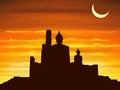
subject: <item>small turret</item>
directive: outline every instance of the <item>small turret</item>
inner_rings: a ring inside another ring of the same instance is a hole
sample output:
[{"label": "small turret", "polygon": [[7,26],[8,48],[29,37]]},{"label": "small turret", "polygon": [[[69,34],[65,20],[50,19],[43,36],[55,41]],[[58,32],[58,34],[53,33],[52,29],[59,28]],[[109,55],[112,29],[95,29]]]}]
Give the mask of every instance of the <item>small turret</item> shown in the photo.
[{"label": "small turret", "polygon": [[35,60],[34,56],[30,56],[30,62],[33,63],[35,62]]},{"label": "small turret", "polygon": [[30,56],[30,77],[32,77],[34,73],[34,70],[35,60],[34,56]]},{"label": "small turret", "polygon": [[82,66],[82,56],[80,54],[80,50],[78,48],[76,52],[77,54],[76,56],[75,54],[74,61],[76,64],[81,64]]}]

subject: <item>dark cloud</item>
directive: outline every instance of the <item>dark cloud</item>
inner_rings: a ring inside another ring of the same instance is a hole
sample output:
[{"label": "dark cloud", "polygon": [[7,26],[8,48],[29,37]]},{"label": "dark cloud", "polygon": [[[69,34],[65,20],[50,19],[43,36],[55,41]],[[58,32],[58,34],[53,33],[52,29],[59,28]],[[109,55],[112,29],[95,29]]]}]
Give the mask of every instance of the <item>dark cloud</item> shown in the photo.
[{"label": "dark cloud", "polygon": [[[85,12],[83,13],[88,12],[88,9],[89,5],[87,5],[81,0],[58,0],[60,1],[56,0],[1,0],[0,5],[1,3],[0,9],[0,13],[18,13],[16,12],[20,13],[24,12],[29,13],[44,13],[48,12],[48,13],[52,12],[52,13],[54,12],[57,13],[55,12],[59,13],[57,12],[63,13],[61,12],[66,13],[72,13]],[[85,6],[87,7],[84,7]]]},{"label": "dark cloud", "polygon": [[42,9],[38,8],[36,9],[16,9],[7,11],[7,10],[4,11],[0,10],[4,13],[88,13],[89,11],[90,10],[78,9],[55,9],[57,8],[53,9],[44,9],[46,8]]},{"label": "dark cloud", "polygon": [[97,12],[101,12],[105,13],[106,11],[110,11],[114,12],[114,14],[120,15],[120,13],[116,10],[120,9],[119,4],[120,4],[120,0],[0,0],[0,14],[3,13],[90,13],[91,7],[94,2],[96,9],[97,10],[99,11]]},{"label": "dark cloud", "polygon": [[99,6],[98,4],[100,4],[100,6],[102,5],[101,9],[102,8],[106,6],[110,7],[109,6],[111,7],[109,8],[114,8],[116,4],[117,5],[120,4],[120,0],[0,0],[0,13],[84,13],[82,12],[87,13],[90,11],[91,5],[94,3],[98,5],[96,6]]},{"label": "dark cloud", "polygon": [[0,0],[0,5],[4,6],[5,5],[9,5],[15,3],[20,3],[25,1],[22,0]]},{"label": "dark cloud", "polygon": [[[119,5],[120,1],[118,0],[0,0],[0,28],[4,28],[8,27],[9,28],[14,27],[19,28],[23,26],[26,27],[31,27],[33,24],[34,28],[37,24],[38,28],[40,24],[50,22],[45,26],[51,26],[51,22],[54,22],[53,25],[60,25],[63,23],[65,23],[64,27],[70,26],[73,24],[73,28],[75,26],[79,28],[86,25],[88,26],[85,28],[94,28],[94,25],[98,27],[99,28],[103,28],[108,27],[105,29],[115,29],[120,27],[118,23],[116,22],[119,22],[119,18],[118,18],[120,14],[118,11],[120,9]],[[96,12],[105,13],[108,11],[110,11],[110,15],[108,17],[109,21],[107,20],[104,22],[104,19],[99,21],[99,20],[95,22],[94,20],[98,20],[92,15],[91,11],[91,7],[94,2],[95,6]],[[38,19],[42,17],[37,16],[40,14],[46,14],[47,12],[47,15],[41,19]],[[48,12],[49,13],[54,15],[51,17],[50,18]],[[57,19],[57,15],[61,18],[59,19]],[[33,14],[35,14],[35,16],[34,15],[30,17],[29,16]],[[66,23],[70,23],[71,24],[67,25],[66,25]],[[24,14],[29,14],[27,15],[21,16]],[[83,18],[80,18],[81,16],[84,17],[84,21]],[[73,16],[69,18],[66,18],[70,16]],[[41,23],[36,23],[36,22],[40,22]],[[54,14],[54,13],[58,13],[58,14]],[[92,20],[89,18],[93,18]],[[64,16],[69,15],[66,17]],[[11,16],[12,14],[14,16]],[[53,18],[53,20],[50,19]],[[105,27],[102,26],[106,25],[105,26]],[[78,16],[81,15],[80,17]],[[94,22],[96,23],[91,23]],[[9,15],[10,13],[11,15]],[[49,18],[47,18],[48,16]],[[103,22],[101,22],[102,20]],[[69,22],[73,22],[71,23]],[[66,22],[65,21],[66,19]]]},{"label": "dark cloud", "polygon": [[93,4],[95,2],[101,3],[114,4],[120,4],[120,0],[92,0]]},{"label": "dark cloud", "polygon": [[120,0],[107,0],[108,4],[110,1],[110,3],[115,4],[120,4]]}]

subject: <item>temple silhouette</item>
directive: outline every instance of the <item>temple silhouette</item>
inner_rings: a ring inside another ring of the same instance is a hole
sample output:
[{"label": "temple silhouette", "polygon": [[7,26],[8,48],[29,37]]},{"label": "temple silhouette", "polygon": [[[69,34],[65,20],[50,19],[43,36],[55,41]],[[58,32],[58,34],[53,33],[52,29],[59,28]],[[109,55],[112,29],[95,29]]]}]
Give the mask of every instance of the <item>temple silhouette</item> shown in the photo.
[{"label": "temple silhouette", "polygon": [[30,56],[30,76],[28,77],[15,77],[8,81],[0,85],[0,90],[23,90],[27,89],[34,90],[120,90],[120,83],[119,81],[110,79],[108,76],[99,76],[98,73],[98,66],[97,64],[93,65],[84,65],[82,62],[82,57],[80,54],[80,50],[78,49],[76,50],[76,54],[74,57],[74,62],[70,62],[70,57],[69,46],[64,45],[63,42],[63,37],[61,33],[59,31],[58,34],[56,36],[56,44],[52,45],[52,34],[51,30],[46,30],[46,40],[45,44],[42,44],[41,63],[35,62],[35,60],[34,56]]}]

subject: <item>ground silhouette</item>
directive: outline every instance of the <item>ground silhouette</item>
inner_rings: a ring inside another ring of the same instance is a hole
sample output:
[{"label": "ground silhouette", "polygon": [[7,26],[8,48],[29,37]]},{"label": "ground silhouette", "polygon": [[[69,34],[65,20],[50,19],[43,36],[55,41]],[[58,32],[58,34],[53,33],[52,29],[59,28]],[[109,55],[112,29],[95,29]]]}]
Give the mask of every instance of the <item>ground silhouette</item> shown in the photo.
[{"label": "ground silhouette", "polygon": [[30,56],[30,77],[15,77],[8,81],[0,85],[0,90],[41,90],[120,90],[120,82],[116,81],[118,80],[113,80],[111,79],[107,76],[99,76],[98,73],[98,65],[83,65],[82,62],[82,57],[80,54],[80,50],[78,49],[76,50],[76,54],[74,58],[74,62],[70,63],[70,57],[69,46],[64,45],[63,42],[63,37],[59,31],[56,37],[56,43],[58,44],[52,45],[52,35],[51,30],[47,30],[46,33],[46,43],[42,45],[42,52],[41,59],[41,63],[35,62],[35,60],[34,56]]}]

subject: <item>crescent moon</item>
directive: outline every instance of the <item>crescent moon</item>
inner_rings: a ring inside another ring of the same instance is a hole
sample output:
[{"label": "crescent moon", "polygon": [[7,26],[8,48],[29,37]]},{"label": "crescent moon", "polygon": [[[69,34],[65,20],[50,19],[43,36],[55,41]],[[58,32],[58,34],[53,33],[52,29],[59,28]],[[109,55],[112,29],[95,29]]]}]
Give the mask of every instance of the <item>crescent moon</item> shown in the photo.
[{"label": "crescent moon", "polygon": [[110,13],[108,12],[104,14],[100,14],[95,11],[94,4],[92,6],[92,11],[93,15],[97,17],[98,18],[104,18]]}]

